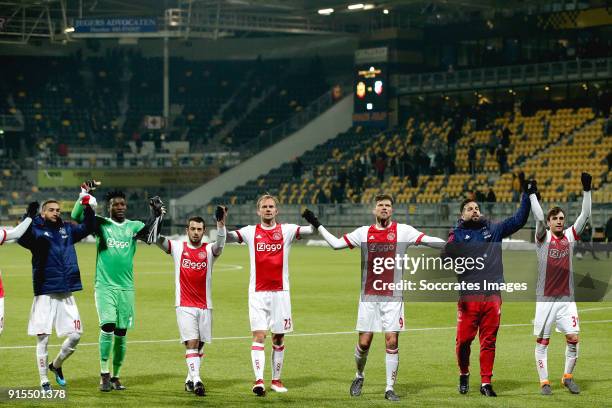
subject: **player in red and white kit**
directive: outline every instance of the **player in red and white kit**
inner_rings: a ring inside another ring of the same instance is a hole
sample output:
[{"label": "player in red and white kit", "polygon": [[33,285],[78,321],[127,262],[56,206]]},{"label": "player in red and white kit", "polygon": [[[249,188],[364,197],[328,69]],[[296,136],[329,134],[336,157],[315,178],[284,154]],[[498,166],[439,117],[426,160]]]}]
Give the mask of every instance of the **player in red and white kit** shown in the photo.
[{"label": "player in red and white kit", "polygon": [[255,380],[252,390],[258,396],[265,396],[265,386],[263,378],[265,365],[264,341],[268,330],[272,332],[272,376],[271,389],[276,392],[288,392],[281,379],[284,356],[284,334],[293,331],[289,285],[288,258],[292,242],[301,236],[314,233],[312,227],[277,223],[278,201],[273,195],[265,194],[257,200],[257,214],[261,220],[258,225],[250,225],[228,233],[228,241],[243,242],[248,245],[250,257],[249,316],[253,339],[251,354]]},{"label": "player in red and white kit", "polygon": [[[408,247],[415,245],[424,245],[440,249],[446,243],[442,239],[428,236],[409,225],[397,223],[391,219],[393,212],[393,200],[390,195],[380,194],[375,197],[375,205],[373,212],[376,221],[374,225],[360,227],[339,239],[326,230],[311,211],[305,210],[302,216],[314,226],[333,249],[339,249],[360,247],[362,252],[362,279],[361,292],[356,329],[359,333],[358,343],[355,350],[355,356],[357,371],[350,388],[350,395],[355,397],[360,395],[364,380],[364,369],[374,332],[384,332],[386,348],[386,380],[385,399],[399,402],[399,397],[395,394],[394,389],[399,364],[398,343],[399,332],[404,330],[405,326],[402,290],[391,290],[388,284],[401,283],[405,264],[396,265],[396,256],[403,257]],[[381,267],[381,261],[388,258],[394,259],[393,267]]]},{"label": "player in red and white kit", "polygon": [[536,366],[540,379],[541,393],[545,395],[552,394],[547,367],[547,349],[553,326],[567,338],[565,369],[561,382],[572,394],[578,394],[580,389],[573,379],[573,373],[578,355],[578,346],[579,320],[574,295],[574,286],[572,260],[573,249],[591,214],[591,175],[583,172],[581,178],[584,192],[581,213],[571,227],[565,229],[565,213],[559,206],[549,210],[545,221],[542,209],[535,194],[530,195],[531,207],[536,223],[536,248],[538,259],[538,278],[536,291],[537,299],[534,327],[534,334],[536,338],[535,356]]},{"label": "player in red and white kit", "polygon": [[225,224],[227,213],[224,207],[218,207],[216,212],[217,226],[217,240],[210,244],[202,242],[206,229],[205,221],[200,217],[193,217],[188,220],[186,230],[188,241],[169,240],[161,235],[158,240],[158,244],[162,249],[173,257],[175,268],[175,289],[177,322],[181,339],[186,348],[185,358],[188,369],[188,374],[185,383],[185,390],[194,393],[199,396],[205,396],[205,388],[200,376],[200,367],[204,344],[212,342],[212,281],[213,265],[222,252],[226,237]]},{"label": "player in red and white kit", "polygon": [[[29,204],[25,217],[21,223],[14,228],[10,229],[0,229],[0,245],[2,245],[9,240],[19,239],[24,234],[31,224],[33,218],[37,215],[39,204],[37,201]],[[2,282],[1,273],[0,274],[0,335],[3,331],[4,325],[4,290]]]}]

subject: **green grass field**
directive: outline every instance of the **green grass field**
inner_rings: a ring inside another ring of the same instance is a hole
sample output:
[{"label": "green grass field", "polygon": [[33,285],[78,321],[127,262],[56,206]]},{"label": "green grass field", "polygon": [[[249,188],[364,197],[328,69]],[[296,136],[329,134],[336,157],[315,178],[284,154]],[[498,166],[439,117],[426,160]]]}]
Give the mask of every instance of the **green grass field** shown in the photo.
[{"label": "green grass field", "polygon": [[[295,332],[287,337],[283,379],[290,392],[282,395],[270,393],[264,398],[257,398],[250,391],[253,376],[250,359],[250,336],[247,305],[248,255],[246,247],[228,246],[217,264],[213,281],[214,317],[214,343],[206,346],[202,372],[208,395],[202,398],[183,392],[183,383],[186,373],[183,345],[179,343],[175,318],[173,268],[171,258],[155,247],[140,246],[135,261],[136,288],[136,326],[128,335],[128,349],[122,377],[128,391],[104,393],[98,392],[99,370],[97,342],[99,332],[93,295],[94,245],[82,244],[77,246],[85,290],[76,294],[85,333],[76,352],[63,366],[68,383],[68,405],[83,407],[110,405],[150,407],[207,404],[214,406],[376,406],[389,404],[383,399],[385,381],[384,346],[380,335],[376,336],[368,359],[364,392],[360,398],[349,398],[348,388],[354,375],[355,326],[359,291],[359,251],[335,252],[326,248],[294,246],[290,260],[292,304]],[[478,346],[476,341],[472,356],[472,390],[466,397],[456,392],[457,370],[454,352],[456,305],[452,303],[407,303],[405,310],[407,331],[400,336],[400,366],[396,391],[402,398],[401,405],[463,407],[489,406],[514,407],[548,406],[591,407],[612,406],[612,302],[579,303],[581,322],[581,348],[575,377],[583,391],[581,395],[571,395],[561,388],[559,381],[563,371],[565,343],[560,334],[554,334],[549,349],[549,366],[554,395],[546,398],[538,394],[538,379],[534,364],[534,341],[531,324],[535,306],[533,302],[506,302],[503,307],[502,326],[499,333],[494,382],[499,399],[486,399],[478,393]],[[35,339],[25,335],[32,298],[30,254],[15,244],[0,248],[0,261],[5,289],[5,329],[0,339],[0,387],[37,387],[38,379],[35,357]],[[505,257],[506,277],[527,262],[535,262],[535,252],[506,252]],[[271,348],[269,339],[266,345],[266,381],[270,378],[269,356]],[[61,341],[53,336],[49,356],[54,357]],[[588,256],[582,263],[600,269],[604,262],[598,264]],[[14,402],[15,406],[37,405],[30,402]]]}]

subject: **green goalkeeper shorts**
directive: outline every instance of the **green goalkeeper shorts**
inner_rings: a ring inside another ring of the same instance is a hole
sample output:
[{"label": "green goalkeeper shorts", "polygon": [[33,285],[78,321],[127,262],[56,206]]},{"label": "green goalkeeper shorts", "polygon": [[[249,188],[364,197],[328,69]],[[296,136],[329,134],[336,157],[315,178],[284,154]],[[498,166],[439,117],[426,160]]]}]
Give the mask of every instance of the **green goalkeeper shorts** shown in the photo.
[{"label": "green goalkeeper shorts", "polygon": [[125,329],[132,328],[134,323],[134,311],[135,295],[133,290],[124,290],[112,288],[95,288],[95,301],[99,319],[100,326],[109,323],[114,323],[116,328]]}]

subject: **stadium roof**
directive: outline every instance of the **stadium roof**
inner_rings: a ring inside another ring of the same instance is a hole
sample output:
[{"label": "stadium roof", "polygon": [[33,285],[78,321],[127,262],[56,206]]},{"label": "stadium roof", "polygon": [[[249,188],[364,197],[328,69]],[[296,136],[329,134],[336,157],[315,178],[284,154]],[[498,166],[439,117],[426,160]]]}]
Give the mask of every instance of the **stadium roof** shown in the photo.
[{"label": "stadium roof", "polygon": [[[515,13],[535,13],[552,10],[556,2],[548,0],[389,0],[379,1],[357,0],[347,1],[327,0],[84,0],[0,0],[0,42],[11,42],[26,43],[33,37],[45,37],[53,39],[66,39],[65,29],[72,27],[76,18],[123,17],[155,17],[160,27],[170,28],[176,36],[186,37],[193,36],[219,38],[225,36],[241,36],[289,34],[312,35],[345,33],[354,34],[390,27],[400,28],[465,21],[476,18],[492,18],[497,15],[511,15]],[[362,4],[349,10],[350,4]],[[579,4],[588,8],[588,2]],[[328,10],[323,15],[319,10]]]}]

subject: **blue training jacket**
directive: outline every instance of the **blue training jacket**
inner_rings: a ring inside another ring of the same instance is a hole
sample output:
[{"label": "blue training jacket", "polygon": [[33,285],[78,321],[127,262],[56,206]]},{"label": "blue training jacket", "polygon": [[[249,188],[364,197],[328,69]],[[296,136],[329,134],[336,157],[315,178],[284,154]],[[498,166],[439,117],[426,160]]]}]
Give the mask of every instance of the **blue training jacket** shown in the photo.
[{"label": "blue training jacket", "polygon": [[72,292],[82,290],[81,278],[74,244],[93,232],[95,225],[95,215],[90,206],[85,206],[85,219],[82,224],[64,223],[61,219],[56,223],[47,222],[40,216],[36,216],[28,229],[18,241],[21,246],[30,250],[32,254],[32,266],[33,288],[35,296],[46,294]]},{"label": "blue training jacket", "polygon": [[462,257],[475,259],[482,256],[484,268],[471,267],[465,268],[465,272],[457,275],[459,282],[483,282],[483,280],[500,283],[504,282],[501,241],[519,230],[527,223],[530,210],[530,201],[528,195],[522,193],[520,207],[514,215],[497,224],[485,219],[477,223],[465,223],[460,219],[457,226],[451,230],[444,252],[444,257],[458,258]]}]

